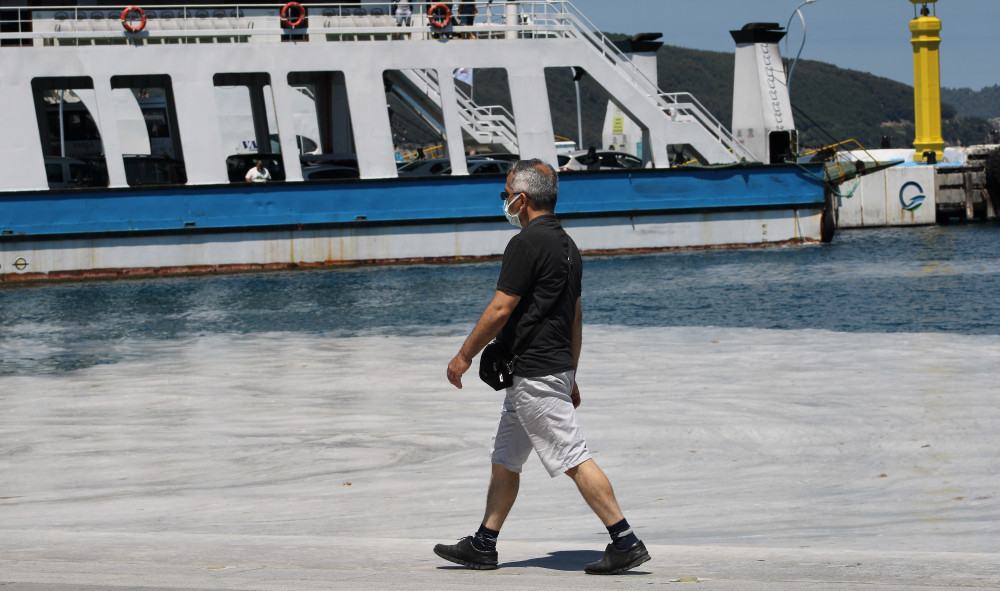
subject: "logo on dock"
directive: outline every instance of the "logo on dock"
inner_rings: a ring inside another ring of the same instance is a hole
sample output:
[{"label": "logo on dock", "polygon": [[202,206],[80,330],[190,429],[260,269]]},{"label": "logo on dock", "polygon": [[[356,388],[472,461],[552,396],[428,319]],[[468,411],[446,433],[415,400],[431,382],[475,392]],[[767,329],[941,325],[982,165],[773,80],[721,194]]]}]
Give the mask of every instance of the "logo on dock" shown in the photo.
[{"label": "logo on dock", "polygon": [[[914,211],[919,208],[926,198],[923,194],[923,190],[920,184],[913,181],[909,181],[902,186],[899,192],[899,200],[904,210],[910,211]],[[912,186],[917,194],[907,199],[906,194],[912,195],[915,192],[906,190]]]}]

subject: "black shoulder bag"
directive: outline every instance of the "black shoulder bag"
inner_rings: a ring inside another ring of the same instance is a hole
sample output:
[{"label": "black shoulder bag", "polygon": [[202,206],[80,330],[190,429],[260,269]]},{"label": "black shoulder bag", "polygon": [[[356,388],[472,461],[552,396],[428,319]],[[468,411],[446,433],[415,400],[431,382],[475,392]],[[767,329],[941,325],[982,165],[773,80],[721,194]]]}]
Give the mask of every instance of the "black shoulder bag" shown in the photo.
[{"label": "black shoulder bag", "polygon": [[[510,387],[512,382],[514,368],[519,357],[524,353],[541,330],[548,322],[548,316],[536,325],[521,344],[516,351],[511,352],[503,342],[495,338],[485,347],[480,356],[480,362],[479,375],[482,381],[497,391]],[[567,290],[570,280],[570,274],[567,270],[567,277],[559,296],[553,306],[556,310]],[[569,254],[569,249],[567,244],[567,263],[572,266]]]},{"label": "black shoulder bag", "polygon": [[547,322],[547,319],[538,323],[516,352],[511,352],[503,342],[494,338],[481,352],[479,374],[483,382],[498,391],[511,386],[514,368],[519,357],[527,348]]}]

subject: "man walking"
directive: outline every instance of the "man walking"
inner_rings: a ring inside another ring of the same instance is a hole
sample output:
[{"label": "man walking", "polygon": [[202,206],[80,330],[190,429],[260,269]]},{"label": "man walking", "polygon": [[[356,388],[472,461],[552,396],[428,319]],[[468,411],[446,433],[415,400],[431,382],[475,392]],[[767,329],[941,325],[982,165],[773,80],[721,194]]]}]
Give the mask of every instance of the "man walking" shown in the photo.
[{"label": "man walking", "polygon": [[554,215],[559,181],[552,167],[538,159],[517,161],[511,168],[502,197],[504,215],[522,231],[511,239],[505,250],[496,293],[458,353],[448,364],[447,376],[450,383],[462,389],[462,375],[470,368],[473,359],[496,335],[513,351],[523,350],[517,360],[512,384],[507,391],[491,456],[492,470],[483,522],[477,532],[453,545],[436,544],[434,552],[444,559],[474,569],[494,569],[498,567],[496,544],[499,532],[517,496],[521,469],[533,448],[552,478],[564,472],[573,480],[585,500],[607,528],[612,539],[601,560],[584,566],[588,574],[616,574],[633,568],[651,559],[642,541],[637,538],[619,508],[610,482],[592,458],[576,419],[575,409],[580,403],[580,393],[574,377],[582,344],[581,280],[583,263],[577,248]]}]

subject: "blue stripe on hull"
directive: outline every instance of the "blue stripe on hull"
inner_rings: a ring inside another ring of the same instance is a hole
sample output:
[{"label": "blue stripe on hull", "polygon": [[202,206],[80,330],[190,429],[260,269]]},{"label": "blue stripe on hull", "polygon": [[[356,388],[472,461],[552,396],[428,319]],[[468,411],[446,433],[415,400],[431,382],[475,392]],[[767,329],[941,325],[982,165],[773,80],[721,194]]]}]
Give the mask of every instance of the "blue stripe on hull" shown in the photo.
[{"label": "blue stripe on hull", "polygon": [[[60,237],[114,233],[224,230],[292,226],[373,224],[386,225],[482,220],[501,216],[499,194],[503,187],[503,178],[473,176],[387,179],[309,183],[242,184],[145,189],[135,188],[67,192],[43,191],[0,195],[0,240],[9,241],[43,236]],[[823,192],[818,165],[812,174],[796,166],[748,166],[726,168],[608,171],[562,175],[557,213],[570,217],[586,217],[617,213],[659,213],[745,209],[785,208],[823,205]]]}]

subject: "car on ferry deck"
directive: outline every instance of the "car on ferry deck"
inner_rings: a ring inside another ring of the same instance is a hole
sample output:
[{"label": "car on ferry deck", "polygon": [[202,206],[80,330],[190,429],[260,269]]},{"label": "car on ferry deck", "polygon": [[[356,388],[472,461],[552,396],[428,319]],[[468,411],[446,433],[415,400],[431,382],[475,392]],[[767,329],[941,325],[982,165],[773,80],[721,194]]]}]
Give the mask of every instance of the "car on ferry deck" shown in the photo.
[{"label": "car on ferry deck", "polygon": [[[450,175],[452,171],[449,158],[439,158],[439,159],[419,160],[408,163],[398,168],[398,176],[417,176]],[[509,170],[511,163],[506,160],[494,159],[490,157],[472,157],[467,160],[467,169],[469,174],[496,174],[505,173]]]},{"label": "car on ferry deck", "polygon": [[441,174],[446,169],[450,169],[450,159],[446,158],[437,158],[435,159],[428,159],[416,160],[405,164],[399,167],[397,171],[399,176],[425,176]]},{"label": "car on ferry deck", "polygon": [[[642,160],[628,153],[615,151],[596,151],[600,161],[600,170],[614,170],[643,168]],[[587,171],[586,158],[588,150],[580,150],[564,154],[557,155],[558,167],[560,171]]]},{"label": "car on ferry deck", "polygon": [[317,164],[309,166],[303,166],[302,173],[304,180],[328,180],[333,179],[356,178],[360,177],[359,170],[355,167],[333,164]]},{"label": "car on ferry deck", "polygon": [[108,177],[106,168],[78,158],[51,156],[45,156],[44,162],[49,188],[54,189],[89,187],[106,187],[108,183]]}]

